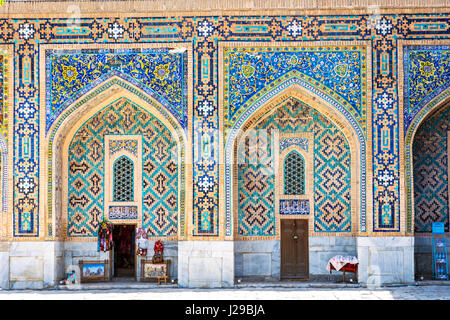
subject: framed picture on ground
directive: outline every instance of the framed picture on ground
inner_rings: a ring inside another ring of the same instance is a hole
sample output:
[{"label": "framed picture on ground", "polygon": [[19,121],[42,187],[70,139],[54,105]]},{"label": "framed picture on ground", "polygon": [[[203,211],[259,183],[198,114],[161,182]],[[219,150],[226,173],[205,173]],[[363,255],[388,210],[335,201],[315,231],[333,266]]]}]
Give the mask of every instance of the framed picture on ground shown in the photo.
[{"label": "framed picture on ground", "polygon": [[164,262],[160,263],[154,263],[153,264],[151,260],[142,260],[141,263],[141,281],[157,281],[158,277],[166,276],[168,277],[169,276],[170,266],[170,260],[165,260]]},{"label": "framed picture on ground", "polygon": [[80,273],[81,279],[80,277],[81,282],[98,282],[109,281],[109,260],[95,261],[86,261],[82,260],[79,261]]}]

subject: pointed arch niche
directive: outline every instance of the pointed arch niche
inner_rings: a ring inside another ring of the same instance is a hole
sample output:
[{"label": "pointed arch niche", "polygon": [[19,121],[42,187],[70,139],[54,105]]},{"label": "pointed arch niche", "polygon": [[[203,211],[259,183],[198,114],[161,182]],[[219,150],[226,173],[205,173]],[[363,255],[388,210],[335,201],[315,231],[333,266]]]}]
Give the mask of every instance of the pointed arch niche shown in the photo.
[{"label": "pointed arch niche", "polygon": [[[448,178],[450,171],[448,156],[450,152],[450,132],[448,116],[450,108],[450,88],[448,88],[432,100],[418,112],[405,133],[405,154],[406,216],[406,229],[408,233],[425,237],[431,235],[431,222],[437,222],[446,216],[445,226],[447,235],[449,232],[449,215],[450,183]],[[436,122],[424,132],[423,126],[430,126],[430,121]],[[416,207],[419,202],[422,206],[421,210]],[[416,226],[417,220],[421,219],[420,225]],[[447,167],[444,166],[445,158],[447,158]],[[443,183],[445,178],[447,176],[447,184]],[[420,190],[415,189],[420,183]],[[447,203],[443,200],[447,196]],[[444,133],[446,126],[448,131]]]},{"label": "pointed arch niche", "polygon": [[[417,238],[432,236],[430,232],[415,232],[415,220],[416,216],[415,199],[415,176],[414,150],[413,145],[420,127],[437,113],[449,108],[450,100],[450,88],[447,81],[440,87],[435,90],[431,91],[417,104],[412,112],[407,110],[409,103],[409,87],[411,80],[411,75],[408,70],[410,62],[409,56],[410,50],[432,50],[436,48],[440,49],[444,47],[448,48],[448,42],[434,39],[432,40],[398,40],[398,55],[400,57],[398,68],[399,74],[398,79],[402,79],[403,86],[402,93],[398,95],[399,99],[399,105],[400,123],[399,127],[400,145],[400,181],[403,181],[403,187],[400,194],[401,204],[401,228],[407,236],[413,236]],[[416,245],[416,254],[420,246]],[[429,250],[431,253],[431,246]]]},{"label": "pointed arch niche", "polygon": [[[328,120],[341,132],[344,138],[348,143],[351,160],[350,168],[351,176],[351,189],[350,193],[351,199],[350,207],[351,215],[351,230],[347,232],[314,232],[310,223],[310,235],[354,236],[361,234],[361,219],[367,219],[365,206],[366,200],[366,181],[371,180],[366,178],[366,142],[360,129],[348,119],[349,115],[343,115],[342,110],[320,96],[304,87],[299,80],[287,85],[279,93],[270,97],[266,95],[255,103],[256,107],[249,111],[244,112],[240,124],[232,128],[228,132],[224,132],[226,138],[223,144],[224,148],[222,155],[224,160],[224,172],[225,182],[222,186],[222,193],[226,199],[221,208],[226,215],[226,227],[229,226],[227,235],[243,240],[238,233],[238,172],[239,165],[237,156],[240,143],[256,124],[260,123],[272,115],[280,105],[291,99],[295,100],[311,108]],[[244,239],[253,240],[279,239],[279,220],[278,216],[275,220],[275,231],[272,236],[249,236]],[[310,212],[310,216],[314,217],[314,212]],[[277,149],[274,154],[279,154]],[[311,204],[312,209],[315,204]]]},{"label": "pointed arch niche", "polygon": [[450,153],[450,88],[448,88],[433,99],[419,111],[411,122],[405,133],[404,148],[404,164],[406,197],[403,203],[406,207],[406,231],[408,235],[414,236],[414,272],[416,276],[431,279],[433,274],[432,261],[432,222],[443,222],[446,236],[450,235],[449,229],[450,219],[449,205],[450,193],[450,180],[448,179],[450,171],[450,162],[448,161]]},{"label": "pointed arch niche", "polygon": [[[118,77],[113,76],[79,98],[70,106],[66,109],[52,126],[46,138],[46,148],[41,149],[41,159],[44,159],[41,180],[41,203],[46,203],[46,206],[41,206],[41,217],[45,217],[45,230],[47,240],[67,241],[67,220],[68,182],[67,174],[68,170],[69,148],[71,141],[83,124],[100,112],[121,99],[127,101],[152,117],[156,118],[159,123],[169,131],[176,143],[177,156],[178,188],[177,236],[170,238],[172,239],[186,235],[186,211],[185,202],[192,203],[192,191],[187,186],[187,176],[191,176],[192,167],[185,165],[191,162],[191,151],[186,132],[181,128],[176,120],[162,105],[138,88]],[[91,237],[87,239],[76,239],[83,241],[96,241]]]}]

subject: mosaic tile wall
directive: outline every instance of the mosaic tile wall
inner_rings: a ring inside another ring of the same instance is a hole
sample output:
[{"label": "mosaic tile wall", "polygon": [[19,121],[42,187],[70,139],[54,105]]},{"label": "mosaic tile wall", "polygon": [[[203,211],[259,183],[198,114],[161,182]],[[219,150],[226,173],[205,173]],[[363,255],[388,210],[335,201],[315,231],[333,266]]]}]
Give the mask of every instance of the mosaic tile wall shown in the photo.
[{"label": "mosaic tile wall", "polygon": [[[293,84],[300,85],[318,95],[338,109],[348,119],[357,135],[361,151],[361,181],[366,181],[366,167],[365,154],[367,139],[366,125],[367,91],[366,83],[367,67],[366,47],[360,45],[356,46],[274,47],[225,48],[224,57],[225,70],[224,103],[225,141],[229,144],[225,154],[230,154],[229,148],[233,144],[235,134],[244,121],[260,106],[271,97]],[[361,231],[366,230],[366,190],[362,184],[361,191]],[[231,176],[225,175],[225,186],[231,185]],[[227,199],[227,216],[232,213]]]},{"label": "mosaic tile wall", "polygon": [[315,87],[319,83],[321,88],[337,99],[342,98],[343,104],[365,132],[366,128],[366,89],[365,85],[366,65],[366,56],[365,47],[361,46],[346,47],[342,46],[318,47],[276,47],[226,48],[224,53],[225,75],[225,97],[224,106],[225,128],[230,128],[241,114],[248,108],[255,99],[255,95],[271,89],[275,86],[293,77],[300,77]]},{"label": "mosaic tile wall", "polygon": [[405,84],[407,89],[405,93],[404,121],[405,127],[407,130],[411,122],[420,110],[435,97],[450,86],[450,46],[408,46],[404,56],[404,63],[408,77],[405,78]]},{"label": "mosaic tile wall", "polygon": [[[169,49],[173,43],[185,42],[193,49],[193,87],[193,125],[191,129],[194,144],[193,157],[194,162],[193,183],[194,201],[192,205],[194,229],[189,231],[192,236],[219,236],[222,222],[219,218],[219,163],[218,68],[223,62],[219,60],[219,44],[224,41],[231,42],[235,41],[257,43],[295,41],[304,43],[325,41],[338,42],[367,41],[371,47],[371,84],[372,92],[371,119],[351,100],[359,94],[349,91],[345,98],[340,93],[335,99],[349,105],[349,119],[355,117],[362,126],[370,120],[372,125],[366,129],[367,135],[372,137],[372,144],[367,146],[372,158],[373,188],[369,191],[373,196],[373,202],[367,205],[373,207],[372,230],[368,230],[364,216],[361,221],[360,231],[387,232],[400,232],[400,158],[399,132],[401,111],[398,96],[398,40],[431,40],[436,41],[449,38],[449,14],[420,14],[302,15],[258,15],[250,16],[220,15],[212,16],[140,17],[132,15],[96,18],[84,17],[77,25],[64,18],[0,19],[0,44],[14,44],[14,55],[11,59],[14,70],[14,117],[8,124],[12,129],[13,146],[11,157],[13,164],[13,202],[11,211],[13,218],[13,236],[23,238],[53,237],[52,232],[40,225],[39,207],[47,204],[39,203],[39,181],[41,161],[38,151],[41,145],[40,132],[47,129],[39,126],[40,118],[38,107],[43,108],[40,104],[40,73],[47,72],[39,68],[39,54],[45,44],[78,44],[82,50],[84,44],[139,43],[166,43]],[[339,66],[335,63],[337,76],[352,72],[357,66],[349,67]],[[249,77],[260,74],[255,70],[244,68],[242,75]],[[49,122],[57,114],[59,106],[49,110]],[[299,76],[307,80],[306,74],[297,70]],[[66,72],[66,78],[71,79],[70,67]],[[239,110],[230,110],[231,114],[239,114]],[[310,73],[311,82],[315,79]]]},{"label": "mosaic tile wall", "polygon": [[3,212],[7,212],[8,205],[7,200],[8,195],[7,191],[8,177],[8,170],[5,164],[7,163],[7,141],[8,119],[8,66],[7,53],[0,50],[0,154],[2,166],[0,166],[1,173],[0,174],[0,186],[1,192],[0,194],[2,198],[1,205],[0,203]]},{"label": "mosaic tile wall", "polygon": [[304,158],[296,151],[292,151],[284,160],[283,166],[284,168],[284,175],[283,179],[284,183],[284,194],[291,195],[303,195],[305,192],[305,165]]},{"label": "mosaic tile wall", "polygon": [[7,138],[8,116],[7,100],[8,98],[7,91],[8,87],[7,64],[7,56],[6,52],[2,52],[0,49],[0,131],[3,136]]},{"label": "mosaic tile wall", "polygon": [[314,232],[351,232],[351,226],[351,184],[351,165],[350,147],[341,131],[327,118],[314,109],[295,99],[290,99],[278,107],[276,111],[265,119],[259,121],[244,141],[243,146],[238,147],[238,193],[239,209],[238,234],[244,236],[268,236],[275,235],[275,208],[274,204],[275,176],[274,160],[273,131],[277,130],[284,133],[305,132],[314,132]]},{"label": "mosaic tile wall", "polygon": [[69,169],[68,216],[67,237],[97,237],[98,226],[104,217],[104,136],[108,134],[126,135],[133,134],[141,134],[143,138],[143,151],[142,160],[143,166],[142,197],[143,219],[142,224],[143,228],[148,228],[149,236],[173,236],[177,234],[178,189],[177,150],[176,143],[167,128],[156,118],[142,109],[125,99],[121,99],[97,113],[78,130],[69,147]]},{"label": "mosaic tile wall", "polygon": [[414,182],[414,195],[415,209],[414,232],[431,232],[431,226],[433,222],[444,222],[446,232],[449,232],[449,195],[448,190],[449,184],[448,177],[448,133],[450,130],[450,108],[447,103],[447,107],[439,110],[429,117],[421,125],[416,133],[413,146]]},{"label": "mosaic tile wall", "polygon": [[47,83],[46,110],[46,133],[60,114],[79,96],[114,75],[121,77],[138,86],[168,109],[179,122],[184,129],[187,124],[187,103],[186,98],[187,94],[186,81],[186,54],[170,52],[166,49],[153,49],[149,50],[139,49],[123,49],[119,50],[107,49],[87,49],[83,50],[46,50],[46,66],[47,78],[52,80]]},{"label": "mosaic tile wall", "polygon": [[275,225],[275,175],[276,169],[274,163],[274,148],[273,129],[263,130],[259,123],[249,133],[245,138],[242,144],[238,146],[238,218],[238,229],[237,231],[240,236],[273,236],[276,234]]},{"label": "mosaic tile wall", "polygon": [[[406,152],[407,229],[411,231],[414,220],[414,232],[429,232],[431,223],[437,221],[444,221],[447,215],[445,207],[449,204],[444,199],[449,196],[441,194],[448,187],[441,184],[445,176],[446,168],[438,168],[438,163],[443,166],[445,157],[443,153],[446,138],[443,136],[446,124],[435,119],[436,115],[431,119],[426,119],[431,111],[442,102],[447,100],[450,95],[450,46],[409,45],[404,48],[403,59],[403,65],[405,77],[404,82],[405,87],[404,96],[404,120]],[[434,139],[433,144],[440,144],[435,146],[430,146],[430,141],[425,141],[426,133],[422,131],[425,127],[431,129],[429,139]],[[430,121],[441,127],[437,128],[429,127]],[[430,156],[424,159],[424,155],[419,155],[417,149]],[[414,196],[409,186],[414,183]],[[435,150],[438,154],[432,154],[429,150]],[[416,216],[412,217],[412,205]],[[418,140],[423,144],[420,148]],[[424,185],[430,181],[430,186]],[[417,128],[417,134],[413,134]],[[448,228],[448,220],[445,227]]]}]

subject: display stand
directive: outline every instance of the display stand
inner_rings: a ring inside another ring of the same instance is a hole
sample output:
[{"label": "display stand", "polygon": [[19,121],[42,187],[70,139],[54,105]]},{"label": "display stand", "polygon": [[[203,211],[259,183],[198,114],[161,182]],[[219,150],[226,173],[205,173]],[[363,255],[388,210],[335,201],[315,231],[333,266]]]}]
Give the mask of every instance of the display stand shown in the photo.
[{"label": "display stand", "polygon": [[445,232],[444,223],[440,222],[436,222],[432,224],[432,247],[433,269],[433,278],[437,280],[448,280],[448,270],[447,249],[445,237]]},{"label": "display stand", "polygon": [[80,278],[80,283],[95,282],[104,282],[110,280],[109,261],[107,260],[100,260],[102,261],[94,260],[87,261],[85,260],[79,260]]},{"label": "display stand", "polygon": [[154,281],[160,284],[162,279],[166,284],[170,277],[170,260],[165,260],[160,263],[153,263],[152,260],[141,260],[141,276],[140,281]]}]

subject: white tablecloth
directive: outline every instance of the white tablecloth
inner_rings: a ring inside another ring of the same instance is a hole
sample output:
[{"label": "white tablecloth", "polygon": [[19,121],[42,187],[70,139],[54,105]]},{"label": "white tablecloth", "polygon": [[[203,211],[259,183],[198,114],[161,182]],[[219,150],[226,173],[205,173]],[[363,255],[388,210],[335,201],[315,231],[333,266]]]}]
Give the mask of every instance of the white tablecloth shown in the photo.
[{"label": "white tablecloth", "polygon": [[337,256],[332,257],[327,264],[327,268],[328,272],[331,272],[331,265],[338,271],[345,265],[348,263],[352,264],[356,264],[359,263],[358,259],[354,256],[349,256],[335,255]]}]

